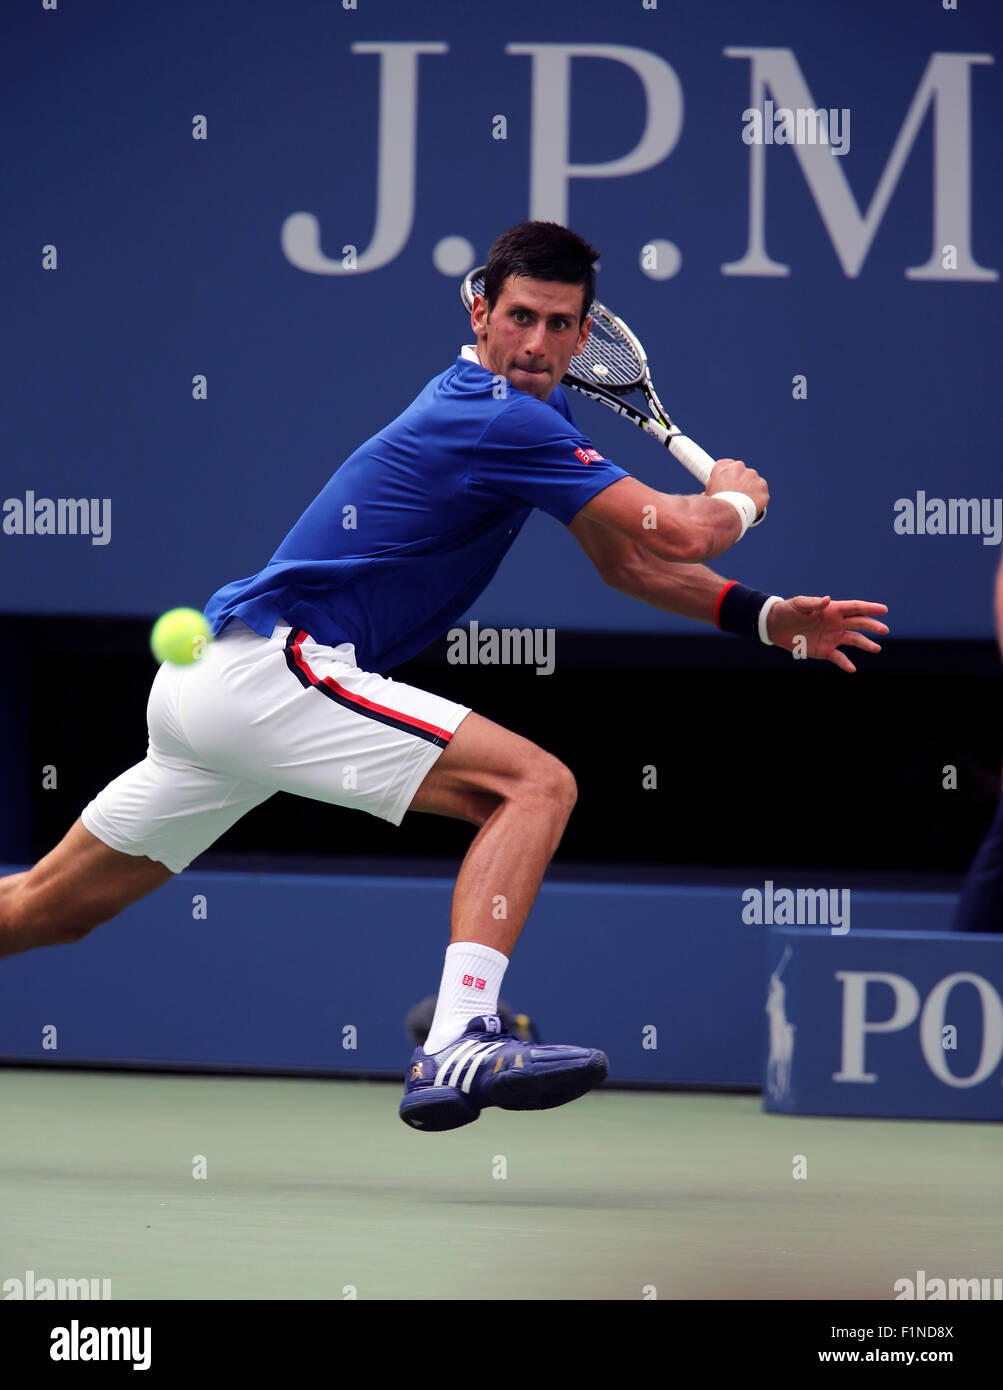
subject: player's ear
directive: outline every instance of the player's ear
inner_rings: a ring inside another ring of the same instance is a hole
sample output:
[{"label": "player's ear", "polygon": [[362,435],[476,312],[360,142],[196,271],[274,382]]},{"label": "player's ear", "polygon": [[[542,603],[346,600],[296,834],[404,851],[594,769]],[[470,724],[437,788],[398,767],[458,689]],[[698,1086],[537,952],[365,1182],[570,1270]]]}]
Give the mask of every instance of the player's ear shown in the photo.
[{"label": "player's ear", "polygon": [[586,317],[581,327],[578,339],[572,355],[577,355],[582,352],[586,344],[593,321],[592,317]]},{"label": "player's ear", "polygon": [[477,333],[485,332],[489,313],[487,300],[483,295],[475,294],[473,298],[471,313],[471,325]]}]

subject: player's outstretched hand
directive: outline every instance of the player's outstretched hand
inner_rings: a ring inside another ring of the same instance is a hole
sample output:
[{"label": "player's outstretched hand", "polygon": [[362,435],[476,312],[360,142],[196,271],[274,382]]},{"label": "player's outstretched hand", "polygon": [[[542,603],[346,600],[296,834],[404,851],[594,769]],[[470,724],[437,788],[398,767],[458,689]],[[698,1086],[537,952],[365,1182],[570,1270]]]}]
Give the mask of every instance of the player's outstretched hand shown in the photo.
[{"label": "player's outstretched hand", "polygon": [[819,597],[798,596],[774,605],[767,616],[766,622],[768,638],[777,646],[797,654],[831,661],[844,671],[854,673],[857,669],[839,647],[850,646],[873,652],[881,651],[880,645],[863,634],[869,632],[886,634],[890,629],[873,615],[887,613],[887,606],[877,603],[855,600],[833,601],[829,596]]}]

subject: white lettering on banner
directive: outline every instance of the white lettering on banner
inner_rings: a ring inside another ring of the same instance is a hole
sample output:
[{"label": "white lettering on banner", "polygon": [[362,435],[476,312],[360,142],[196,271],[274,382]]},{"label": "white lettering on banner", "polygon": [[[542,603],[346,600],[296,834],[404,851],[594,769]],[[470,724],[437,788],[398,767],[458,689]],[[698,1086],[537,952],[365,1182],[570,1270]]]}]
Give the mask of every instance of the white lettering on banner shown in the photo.
[{"label": "white lettering on banner", "polygon": [[[684,98],[677,72],[659,54],[627,45],[575,43],[511,43],[504,52],[531,60],[529,217],[568,222],[569,187],[572,179],[610,179],[647,172],[662,163],[677,145],[683,128]],[[865,213],[861,213],[834,147],[811,139],[793,141],[794,153],[845,276],[858,277],[929,110],[933,109],[932,246],[928,262],[903,271],[913,280],[996,282],[1000,272],[977,264],[971,248],[971,67],[995,62],[991,53],[932,53]],[[297,211],[285,218],[281,231],[282,252],[296,268],[311,274],[340,275],[366,273],[388,266],[408,245],[415,214],[419,57],[449,53],[447,43],[382,41],[352,43],[351,54],[379,56],[379,111],[375,145],[377,202],[370,244],[358,255],[359,227],[338,228],[327,255],[322,246],[321,223],[313,212]],[[601,59],[628,67],[641,81],[644,103],[643,128],[632,150],[602,163],[570,163],[572,59]],[[767,110],[767,89],[783,110],[817,112],[814,100],[791,48],[725,47],[724,57],[750,60],[752,110]],[[724,276],[789,276],[790,267],[771,258],[765,246],[766,203],[765,142],[750,143],[748,248],[740,260],[721,265]],[[474,255],[469,241],[455,234],[443,238],[435,248],[434,261],[441,274],[459,275]],[[672,254],[674,274],[681,256],[671,243],[659,241]]]},{"label": "white lettering on banner", "polygon": [[[328,258],[322,249],[319,219],[309,212],[296,212],[285,219],[281,234],[282,249],[287,259],[300,270],[316,274],[337,275],[372,271],[387,265],[402,251],[411,233],[414,216],[417,122],[418,55],[448,53],[448,45],[441,43],[358,42],[351,45],[351,52],[381,56],[378,146],[377,211],[372,241],[349,270],[340,257]],[[355,236],[353,228],[345,233],[354,242]]]},{"label": "white lettering on banner", "polygon": [[[1003,1002],[991,984],[978,974],[959,972],[943,978],[929,994],[920,1019],[920,1038],[923,1054],[932,1072],[945,1084],[958,1088],[965,1088],[979,1084],[990,1076],[1003,1056]],[[967,982],[979,992],[982,1014],[982,1048],[977,1068],[968,1078],[958,1077],[949,1070],[941,1041],[947,1000],[954,986]]]},{"label": "white lettering on banner", "polygon": [[[970,65],[994,63],[991,54],[935,53],[930,59],[865,215],[861,216],[843,169],[823,144],[795,143],[793,149],[845,275],[857,277],[887,208],[929,106],[934,106],[933,241],[929,260],[922,266],[905,269],[910,279],[996,281],[999,272],[977,265],[970,249],[971,180]],[[751,108],[763,109],[767,86],[782,108],[815,108],[815,103],[791,49],[727,47],[723,52],[728,58],[748,58],[751,62]],[[724,275],[786,276],[791,268],[771,259],[765,247],[765,146],[754,142],[750,148],[749,221],[748,249],[742,259],[721,266]],[[941,252],[948,243],[957,249],[957,268],[945,269]]]},{"label": "white lettering on banner", "polygon": [[[612,178],[643,172],[662,162],[677,144],[683,123],[683,97],[680,83],[672,67],[660,56],[639,48],[607,44],[579,44],[519,43],[506,45],[506,53],[532,58],[532,112],[531,123],[530,218],[568,223],[568,185],[571,178]],[[569,164],[571,58],[600,58],[629,66],[642,82],[645,98],[645,128],[634,149],[616,159],[598,164]]]},{"label": "white lettering on banner", "polygon": [[[840,1072],[833,1076],[834,1081],[877,1082],[877,1074],[864,1072],[865,1034],[892,1032],[908,1026],[918,1015],[921,997],[911,982],[902,976],[885,972],[866,972],[836,971],[835,977],[843,982],[842,1039],[842,1062]],[[869,982],[888,984],[895,994],[895,1005],[892,1017],[883,1023],[866,1022],[866,989]]]},{"label": "white lettering on banner", "polygon": [[[958,972],[943,978],[932,988],[920,1013],[920,995],[913,983],[903,976],[889,972],[837,971],[834,977],[843,984],[841,1069],[831,1077],[836,1082],[875,1083],[879,1076],[865,1070],[865,1042],[867,1033],[889,1033],[906,1029],[920,1014],[919,1041],[923,1057],[931,1072],[942,1082],[954,1088],[967,1088],[980,1084],[993,1074],[1003,1057],[1003,1001],[994,986],[982,976],[968,972]],[[941,1042],[947,1000],[955,986],[963,983],[972,985],[979,994],[982,1016],[982,1045],[978,1064],[970,1076],[960,1078],[949,1070]],[[883,1022],[867,1021],[867,988],[870,983],[887,985],[892,989],[895,1001],[891,1017]]]}]

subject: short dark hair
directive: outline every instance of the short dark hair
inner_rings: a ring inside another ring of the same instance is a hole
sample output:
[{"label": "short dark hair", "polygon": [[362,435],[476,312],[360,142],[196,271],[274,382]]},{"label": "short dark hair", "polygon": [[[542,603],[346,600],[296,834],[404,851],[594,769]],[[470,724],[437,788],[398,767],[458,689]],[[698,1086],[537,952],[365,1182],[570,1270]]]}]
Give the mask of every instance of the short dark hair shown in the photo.
[{"label": "short dark hair", "polygon": [[547,281],[554,281],[583,286],[583,297],[580,325],[584,320],[595,296],[595,263],[601,254],[571,230],[555,222],[529,221],[517,225],[502,233],[490,248],[484,278],[484,293],[489,309],[493,309],[507,279],[512,275]]}]

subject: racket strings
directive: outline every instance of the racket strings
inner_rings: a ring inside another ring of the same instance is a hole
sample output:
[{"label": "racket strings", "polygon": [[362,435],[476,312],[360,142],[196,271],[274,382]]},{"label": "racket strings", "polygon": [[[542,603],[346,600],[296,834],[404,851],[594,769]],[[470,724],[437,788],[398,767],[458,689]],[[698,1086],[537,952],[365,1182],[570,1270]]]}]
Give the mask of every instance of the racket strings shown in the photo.
[{"label": "racket strings", "polygon": [[572,359],[568,375],[610,389],[630,389],[639,385],[644,375],[643,364],[631,344],[618,333],[612,325],[607,325],[601,318],[595,317],[583,353]]}]

